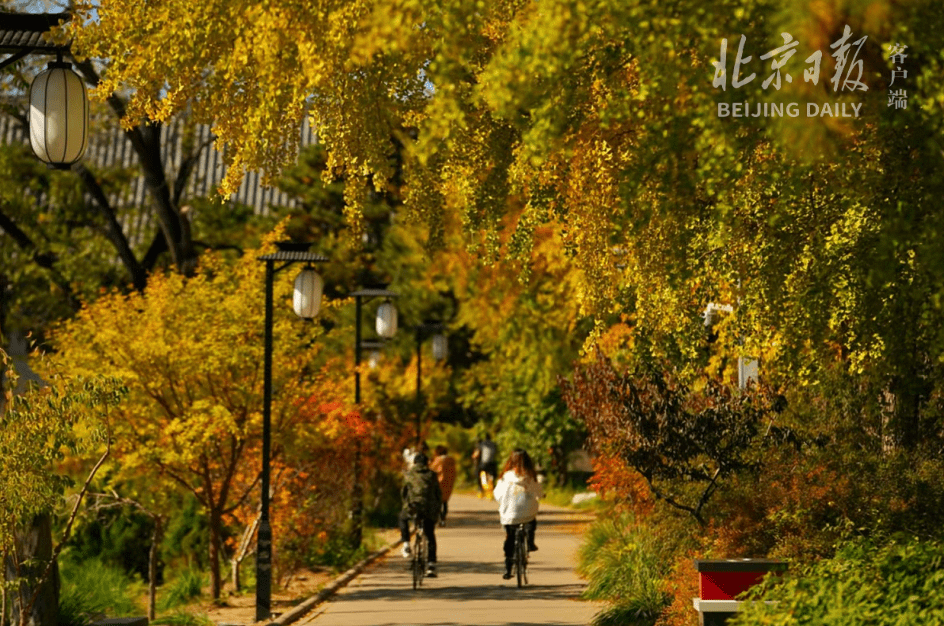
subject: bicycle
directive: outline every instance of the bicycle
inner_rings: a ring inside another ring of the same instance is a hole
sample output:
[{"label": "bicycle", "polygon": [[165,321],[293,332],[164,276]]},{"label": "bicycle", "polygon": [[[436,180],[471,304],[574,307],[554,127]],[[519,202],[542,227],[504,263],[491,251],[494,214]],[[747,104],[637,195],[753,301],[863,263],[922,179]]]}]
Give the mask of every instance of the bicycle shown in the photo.
[{"label": "bicycle", "polygon": [[517,584],[519,588],[528,583],[527,574],[527,569],[529,549],[528,534],[528,523],[522,523],[517,526],[515,537],[514,556],[514,564],[516,572]]},{"label": "bicycle", "polygon": [[414,590],[418,589],[421,585],[426,572],[427,562],[427,539],[423,529],[424,525],[422,516],[415,508],[411,507],[411,515],[414,526],[414,535],[411,565],[413,585]]}]

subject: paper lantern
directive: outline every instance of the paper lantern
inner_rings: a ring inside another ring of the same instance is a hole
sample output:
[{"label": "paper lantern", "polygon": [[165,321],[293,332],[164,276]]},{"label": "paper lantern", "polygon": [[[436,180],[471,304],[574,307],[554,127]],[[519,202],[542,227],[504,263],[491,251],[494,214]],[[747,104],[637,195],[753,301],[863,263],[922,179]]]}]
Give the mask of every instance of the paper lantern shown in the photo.
[{"label": "paper lantern", "polygon": [[30,110],[29,117],[31,146],[38,158],[55,168],[67,169],[84,155],[88,144],[89,105],[84,83],[80,76],[74,72],[68,62],[54,61],[33,80],[30,89]]},{"label": "paper lantern", "polygon": [[313,268],[307,267],[300,272],[295,281],[294,286],[293,308],[298,317],[309,319],[316,317],[320,310],[323,287],[323,279]]},{"label": "paper lantern", "polygon": [[446,336],[442,334],[438,334],[432,337],[432,353],[435,360],[442,361],[446,359],[448,352],[448,342]]},{"label": "paper lantern", "polygon": [[376,329],[377,335],[383,338],[391,338],[396,334],[397,328],[397,311],[393,304],[389,302],[384,302],[378,308],[376,318]]}]

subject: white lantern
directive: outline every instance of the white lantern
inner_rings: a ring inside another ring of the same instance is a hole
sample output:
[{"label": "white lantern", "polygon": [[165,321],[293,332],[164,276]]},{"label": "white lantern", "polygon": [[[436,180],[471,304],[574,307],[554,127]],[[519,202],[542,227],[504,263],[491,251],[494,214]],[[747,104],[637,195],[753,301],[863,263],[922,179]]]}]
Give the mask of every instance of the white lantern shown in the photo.
[{"label": "white lantern", "polygon": [[313,268],[307,267],[300,272],[295,281],[294,286],[293,308],[298,317],[309,319],[313,318],[319,314],[323,288],[323,279]]},{"label": "white lantern", "polygon": [[369,369],[374,370],[379,366],[382,356],[380,350],[373,350],[370,354],[368,362]]},{"label": "white lantern", "polygon": [[397,311],[393,304],[389,302],[384,302],[378,308],[376,318],[376,331],[378,336],[385,338],[392,338],[395,334],[397,330]]},{"label": "white lantern", "polygon": [[69,62],[55,61],[36,77],[30,87],[30,112],[29,117],[31,146],[38,158],[56,168],[67,169],[84,155],[88,142],[89,107],[84,81],[72,70]]},{"label": "white lantern", "polygon": [[442,334],[436,334],[432,339],[432,353],[435,360],[442,361],[446,359],[448,352],[448,344],[446,336]]}]

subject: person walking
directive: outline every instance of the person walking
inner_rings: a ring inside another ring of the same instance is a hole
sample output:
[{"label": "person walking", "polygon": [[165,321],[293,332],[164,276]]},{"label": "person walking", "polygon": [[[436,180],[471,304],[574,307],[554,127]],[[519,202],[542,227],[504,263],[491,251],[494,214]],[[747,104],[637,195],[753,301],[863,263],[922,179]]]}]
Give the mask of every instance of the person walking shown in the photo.
[{"label": "person walking", "polygon": [[437,474],[441,490],[442,500],[442,507],[440,517],[440,525],[445,526],[448,509],[448,502],[452,493],[456,479],[457,467],[455,459],[449,456],[447,447],[443,445],[437,445],[435,449],[435,456],[430,465],[430,469]]},{"label": "person walking", "polygon": [[418,454],[423,454],[429,458],[429,447],[426,441],[422,441],[418,449],[409,447],[404,449],[402,453],[405,465],[405,472],[412,468],[415,457]]},{"label": "person walking", "polygon": [[537,479],[534,463],[525,450],[515,449],[504,466],[503,474],[495,486],[494,497],[498,502],[500,521],[506,532],[503,548],[505,560],[505,571],[502,578],[506,580],[511,578],[514,559],[515,532],[518,524],[528,523],[528,551],[537,551],[535,536],[537,523],[536,518],[539,507],[539,500],[542,496],[542,488]]},{"label": "person walking", "polygon": [[437,545],[435,530],[442,504],[442,494],[436,474],[430,470],[428,458],[421,453],[414,456],[412,465],[405,475],[405,482],[401,492],[403,504],[399,518],[402,546],[401,554],[405,558],[411,557],[410,538],[410,506],[415,505],[422,516],[423,530],[428,542],[428,560],[427,577],[436,577]]},{"label": "person walking", "polygon": [[496,445],[491,439],[489,434],[485,432],[484,439],[479,441],[473,454],[473,458],[476,462],[476,476],[478,480],[480,493],[480,497],[491,497],[491,491],[494,487],[497,471],[498,450]]}]

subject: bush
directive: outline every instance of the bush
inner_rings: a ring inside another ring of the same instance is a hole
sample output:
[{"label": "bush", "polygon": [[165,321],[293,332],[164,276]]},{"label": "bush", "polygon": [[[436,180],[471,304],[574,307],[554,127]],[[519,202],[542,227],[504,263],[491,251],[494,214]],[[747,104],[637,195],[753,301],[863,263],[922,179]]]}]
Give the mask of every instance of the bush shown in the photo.
[{"label": "bush", "polygon": [[347,533],[342,531],[331,533],[324,533],[324,539],[316,549],[306,558],[306,564],[310,567],[320,566],[329,568],[336,571],[341,571],[365,557],[368,551],[366,539],[357,549],[351,547],[350,539]]},{"label": "bush", "polygon": [[[121,566],[126,573],[134,574],[146,581],[149,574],[149,548],[152,538],[154,522],[151,518],[132,507],[116,507],[95,511],[93,515],[81,516],[77,518],[67,545],[76,562],[97,558],[109,565]],[[158,585],[162,582],[162,563],[158,562]]]},{"label": "bush", "polygon": [[163,610],[183,605],[200,596],[203,588],[207,583],[206,575],[199,571],[191,568],[183,571],[176,576],[167,584],[160,589],[160,605]]},{"label": "bush", "polygon": [[120,617],[140,614],[142,610],[136,600],[144,594],[144,585],[141,581],[129,576],[120,568],[104,564],[100,559],[94,558],[79,562],[63,558],[60,563],[60,573],[62,584],[60,595],[60,626],[81,626],[102,615],[110,617]]},{"label": "bush", "polygon": [[209,526],[208,519],[199,502],[193,496],[186,496],[181,507],[176,510],[168,522],[161,548],[162,557],[168,561],[185,560],[188,566],[203,569],[208,568],[209,540]]},{"label": "bush", "polygon": [[388,471],[378,471],[368,487],[367,502],[365,508],[365,521],[367,525],[376,528],[392,528],[397,526],[398,516],[401,509],[400,484],[402,478],[396,473]]},{"label": "bush", "polygon": [[608,626],[612,624],[624,624],[630,626],[652,626],[670,599],[664,592],[662,580],[667,572],[666,546],[662,545],[657,535],[644,525],[636,521],[632,515],[625,513],[621,515],[602,517],[592,524],[585,535],[578,557],[578,572],[589,580],[584,595],[585,599],[609,601],[611,605],[594,618],[594,626]]},{"label": "bush", "polygon": [[944,546],[936,542],[926,542],[899,537],[884,542],[856,539],[841,546],[836,555],[788,574],[782,582],[767,581],[751,594],[751,598],[778,602],[774,605],[755,603],[748,606],[730,622],[731,626],[778,626],[790,624],[816,624],[820,626],[872,626],[916,624],[927,626],[944,624]]}]

